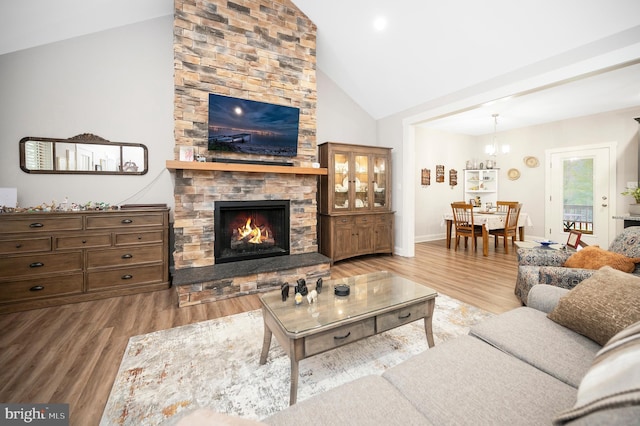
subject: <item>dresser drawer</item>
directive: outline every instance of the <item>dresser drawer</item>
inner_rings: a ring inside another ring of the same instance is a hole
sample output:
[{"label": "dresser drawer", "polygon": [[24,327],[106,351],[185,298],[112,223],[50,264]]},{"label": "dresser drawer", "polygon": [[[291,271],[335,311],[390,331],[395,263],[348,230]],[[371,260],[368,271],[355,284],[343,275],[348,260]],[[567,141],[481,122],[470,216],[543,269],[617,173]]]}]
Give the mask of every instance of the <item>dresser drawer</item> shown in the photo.
[{"label": "dresser drawer", "polygon": [[57,231],[70,231],[83,229],[83,220],[82,216],[70,217],[58,217],[54,216],[48,217],[41,216],[25,217],[24,216],[13,218],[6,214],[7,217],[0,217],[0,233],[37,233]]},{"label": "dresser drawer", "polygon": [[83,273],[77,273],[75,274],[40,278],[0,283],[0,303],[50,297],[51,296],[69,295],[82,293],[83,287]]},{"label": "dresser drawer", "polygon": [[0,258],[0,279],[26,276],[24,277],[67,272],[82,271],[83,261],[81,252],[69,252],[67,253],[33,254],[29,255]]},{"label": "dresser drawer", "polygon": [[357,216],[355,219],[355,223],[358,225],[372,225],[375,221],[375,217],[370,215],[365,215],[367,216]]},{"label": "dresser drawer", "polygon": [[164,273],[164,265],[152,265],[150,266],[139,266],[114,270],[97,272],[89,272],[87,275],[87,291],[103,290],[109,288],[151,283],[158,283],[163,281]]},{"label": "dresser drawer", "polygon": [[87,252],[87,268],[116,267],[154,262],[163,262],[163,245],[159,245],[135,247],[136,246],[96,251],[91,250]]},{"label": "dresser drawer", "polygon": [[160,212],[156,213],[136,214],[120,214],[98,215],[91,215],[87,216],[87,229],[100,229],[113,228],[122,229],[128,227],[132,228],[137,227],[141,227],[164,226],[164,214]]},{"label": "dresser drawer", "polygon": [[43,237],[41,238],[18,238],[10,240],[4,240],[0,241],[0,254],[15,254],[45,251],[51,251],[51,237]]},{"label": "dresser drawer", "polygon": [[98,235],[87,235],[73,236],[55,237],[55,249],[72,249],[94,247],[106,247],[111,246],[111,234],[100,234]]},{"label": "dresser drawer", "polygon": [[385,215],[377,215],[376,219],[376,223],[379,224],[389,224],[389,225],[393,224],[393,215],[387,214],[383,214]]},{"label": "dresser drawer", "polygon": [[337,217],[333,220],[336,226],[350,226],[354,223],[354,219],[353,216],[347,216],[343,217]]},{"label": "dresser drawer", "polygon": [[119,232],[115,234],[115,245],[118,246],[122,245],[139,244],[151,243],[158,242],[162,242],[164,238],[164,234],[163,231],[148,231],[144,232],[124,233]]},{"label": "dresser drawer", "polygon": [[304,342],[305,352],[305,357],[320,353],[352,342],[365,337],[371,336],[375,334],[375,318],[369,318],[364,320],[345,325],[313,336],[306,337]]},{"label": "dresser drawer", "polygon": [[379,315],[376,318],[376,327],[378,333],[406,324],[425,317],[427,314],[427,300],[425,302]]}]

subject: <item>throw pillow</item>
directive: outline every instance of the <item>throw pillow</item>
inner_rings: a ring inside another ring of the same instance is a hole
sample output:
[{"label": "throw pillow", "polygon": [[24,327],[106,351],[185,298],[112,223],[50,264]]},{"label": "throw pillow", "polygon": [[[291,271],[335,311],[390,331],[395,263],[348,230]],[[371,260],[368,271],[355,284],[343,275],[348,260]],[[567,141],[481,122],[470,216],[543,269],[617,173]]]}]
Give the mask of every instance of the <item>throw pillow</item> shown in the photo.
[{"label": "throw pillow", "polygon": [[611,415],[619,416],[623,414],[625,419],[630,416],[636,420],[628,407],[640,406],[640,321],[617,334],[598,352],[592,365],[580,383],[577,394],[577,401],[573,408],[558,415],[554,420],[554,424],[560,425],[580,419],[586,424],[590,424],[588,417],[592,415],[605,414],[611,423],[615,423]]},{"label": "throw pillow", "polygon": [[548,318],[603,345],[618,332],[630,325],[640,320],[640,278],[605,266],[580,283],[560,299],[553,311],[548,314]]},{"label": "throw pillow", "polygon": [[640,263],[640,258],[630,258],[621,254],[605,250],[597,246],[587,246],[570,256],[565,262],[563,266],[571,268],[598,269],[604,266],[610,266],[616,269],[626,272],[634,272],[637,263]]}]

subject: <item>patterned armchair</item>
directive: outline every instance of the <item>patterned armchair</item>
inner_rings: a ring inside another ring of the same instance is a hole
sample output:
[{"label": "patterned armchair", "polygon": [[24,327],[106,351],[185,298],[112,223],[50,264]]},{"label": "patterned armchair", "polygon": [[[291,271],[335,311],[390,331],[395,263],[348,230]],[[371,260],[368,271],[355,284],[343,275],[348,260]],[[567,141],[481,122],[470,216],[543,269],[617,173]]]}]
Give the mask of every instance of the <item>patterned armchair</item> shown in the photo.
[{"label": "patterned armchair", "polygon": [[[537,248],[519,248],[517,252],[518,258],[518,274],[515,289],[516,295],[525,305],[530,288],[537,284],[548,284],[563,288],[570,289],[574,287],[583,280],[591,276],[596,271],[587,269],[562,267],[564,263],[574,252]],[[640,257],[640,225],[624,229],[614,240],[609,247],[609,251],[619,253],[631,258]],[[640,263],[632,274],[640,276]]]}]

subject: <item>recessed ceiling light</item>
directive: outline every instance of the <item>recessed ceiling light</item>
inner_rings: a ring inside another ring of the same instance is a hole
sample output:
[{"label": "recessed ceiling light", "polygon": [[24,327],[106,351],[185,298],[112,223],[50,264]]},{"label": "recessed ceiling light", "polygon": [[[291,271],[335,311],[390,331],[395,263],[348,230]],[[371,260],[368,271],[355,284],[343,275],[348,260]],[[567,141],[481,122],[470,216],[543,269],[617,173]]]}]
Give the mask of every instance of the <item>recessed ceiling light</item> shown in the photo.
[{"label": "recessed ceiling light", "polygon": [[385,29],[387,25],[387,21],[386,18],[381,16],[382,17],[378,17],[373,21],[373,25],[374,27],[377,31],[381,31]]}]

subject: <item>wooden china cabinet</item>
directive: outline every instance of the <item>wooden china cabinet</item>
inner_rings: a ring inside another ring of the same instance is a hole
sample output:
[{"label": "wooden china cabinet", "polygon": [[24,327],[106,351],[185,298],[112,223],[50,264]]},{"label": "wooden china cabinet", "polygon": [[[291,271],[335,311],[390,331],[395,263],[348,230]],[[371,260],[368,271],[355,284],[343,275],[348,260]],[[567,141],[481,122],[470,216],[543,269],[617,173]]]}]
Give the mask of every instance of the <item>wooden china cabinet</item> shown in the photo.
[{"label": "wooden china cabinet", "polygon": [[391,148],[336,143],[328,142],[319,145],[319,155],[320,167],[325,167],[329,170],[327,176],[320,176],[318,196],[319,203],[319,248],[321,253],[335,261],[356,256],[375,253],[393,253],[394,239],[394,213],[391,209]]}]

